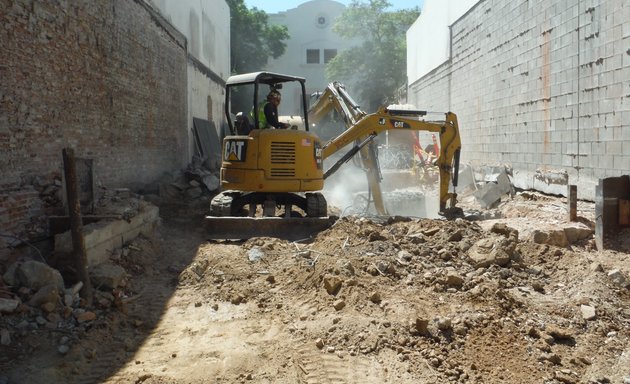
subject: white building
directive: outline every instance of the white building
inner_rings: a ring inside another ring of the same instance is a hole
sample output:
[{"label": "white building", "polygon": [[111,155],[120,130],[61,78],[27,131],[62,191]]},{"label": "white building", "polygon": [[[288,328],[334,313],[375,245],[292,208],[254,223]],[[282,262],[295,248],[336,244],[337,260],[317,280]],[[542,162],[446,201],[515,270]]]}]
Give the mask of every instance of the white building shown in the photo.
[{"label": "white building", "polygon": [[[305,77],[306,81],[308,94],[323,90],[332,79],[327,79],[325,75],[325,64],[333,58],[341,51],[355,45],[356,42],[343,39],[332,31],[335,20],[345,9],[344,5],[336,1],[330,0],[313,0],[307,1],[295,8],[275,14],[269,14],[269,23],[287,26],[290,38],[287,42],[286,53],[277,59],[271,59],[266,67],[268,71],[283,73]],[[298,90],[294,89],[283,92],[283,98],[280,114],[300,114],[300,108]]]},{"label": "white building", "polygon": [[[186,36],[188,53],[188,127],[193,128],[193,118],[203,119],[214,123],[220,137],[220,130],[225,120],[224,115],[224,96],[225,82],[230,74],[230,8],[224,0],[203,1],[189,0],[168,1],[164,0],[148,0],[157,9],[161,15],[181,33]],[[191,134],[189,142],[190,153],[194,153],[194,142]]]},{"label": "white building", "polygon": [[425,0],[421,14],[407,32],[407,70],[408,84],[412,84],[417,80],[450,59],[450,25],[468,11],[476,4],[479,0]]}]

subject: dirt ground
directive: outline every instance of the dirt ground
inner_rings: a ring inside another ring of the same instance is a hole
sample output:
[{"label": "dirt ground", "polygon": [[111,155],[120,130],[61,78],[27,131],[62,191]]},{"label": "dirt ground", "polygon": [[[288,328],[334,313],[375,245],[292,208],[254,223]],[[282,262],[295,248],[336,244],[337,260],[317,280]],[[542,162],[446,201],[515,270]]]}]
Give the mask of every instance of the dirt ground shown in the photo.
[{"label": "dirt ground", "polygon": [[33,325],[36,310],[17,315],[0,316],[0,325],[11,337],[11,342],[0,347],[0,383],[346,383],[630,383],[630,257],[630,231],[626,230],[610,243],[614,250],[596,251],[592,234],[572,237],[570,245],[552,239],[567,227],[594,228],[594,203],[578,203],[579,223],[567,223],[566,199],[524,191],[488,210],[480,210],[472,196],[461,196],[461,204],[476,220],[344,217],[307,244],[259,237],[243,241],[207,241],[202,223],[206,205],[169,204],[160,207],[162,222],[153,238],[138,237],[118,261],[130,275],[123,295],[110,307],[94,310],[97,318],[67,330]]}]

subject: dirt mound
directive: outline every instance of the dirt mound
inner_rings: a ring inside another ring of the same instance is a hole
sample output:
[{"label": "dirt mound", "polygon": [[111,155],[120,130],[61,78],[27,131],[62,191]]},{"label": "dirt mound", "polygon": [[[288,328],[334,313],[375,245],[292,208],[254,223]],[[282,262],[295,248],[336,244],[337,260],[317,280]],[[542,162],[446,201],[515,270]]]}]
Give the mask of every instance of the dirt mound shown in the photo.
[{"label": "dirt mound", "polygon": [[[256,382],[261,383],[621,383],[630,381],[630,321],[629,260],[626,252],[592,250],[592,236],[560,247],[533,235],[533,230],[550,231],[571,225],[562,220],[560,198],[517,196],[484,213],[485,221],[346,217],[308,243],[296,243],[270,238],[255,238],[243,242],[205,241],[203,230],[183,209],[171,209],[156,237],[129,253],[121,263],[131,270],[129,297],[135,297],[122,307],[103,311],[76,337],[72,337],[65,355],[44,346],[58,346],[56,339],[45,339],[43,330],[30,356],[23,354],[6,370],[8,382],[50,382],[50,376],[67,382],[154,383]],[[8,348],[21,349],[28,337],[15,332],[3,316],[3,328],[13,336]],[[579,212],[588,230],[593,206],[582,202]]]}]

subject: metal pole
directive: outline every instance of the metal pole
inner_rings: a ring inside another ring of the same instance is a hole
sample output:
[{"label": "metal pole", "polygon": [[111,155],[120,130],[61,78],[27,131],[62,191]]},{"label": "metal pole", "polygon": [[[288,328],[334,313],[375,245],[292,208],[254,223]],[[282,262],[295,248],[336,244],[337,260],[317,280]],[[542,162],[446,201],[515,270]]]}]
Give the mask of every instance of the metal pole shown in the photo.
[{"label": "metal pole", "polygon": [[80,294],[83,299],[86,300],[88,306],[92,305],[93,296],[92,287],[89,276],[84,236],[83,235],[81,212],[78,189],[75,158],[73,148],[65,148],[63,151],[63,158],[68,206],[71,230],[73,249],[73,256],[72,260],[77,273],[77,277],[83,284]]}]

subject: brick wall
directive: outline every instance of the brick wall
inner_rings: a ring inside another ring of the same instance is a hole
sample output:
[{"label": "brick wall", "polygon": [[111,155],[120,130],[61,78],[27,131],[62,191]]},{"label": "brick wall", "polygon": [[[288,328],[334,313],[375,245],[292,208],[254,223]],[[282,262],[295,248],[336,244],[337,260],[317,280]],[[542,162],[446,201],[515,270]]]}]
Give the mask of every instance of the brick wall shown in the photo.
[{"label": "brick wall", "polygon": [[[95,182],[108,187],[118,187],[153,182],[163,173],[181,169],[188,161],[186,40],[152,13],[141,0],[54,1],[0,0],[0,231],[23,235],[34,217],[45,213],[43,198],[48,185],[60,185],[63,147],[73,147],[77,157],[94,159]],[[38,193],[41,201],[35,202]]]},{"label": "brick wall", "polygon": [[580,198],[593,199],[598,178],[623,175],[630,169],[630,21],[630,4],[617,0],[572,1],[568,0],[533,0],[516,2],[508,0],[484,0],[451,26],[451,61],[446,64],[447,69],[434,71],[409,86],[409,98],[422,107],[425,103],[435,104],[437,94],[448,92],[448,100],[442,96],[437,101],[444,104],[436,107],[457,112],[462,132],[462,160],[478,164],[506,164],[514,168],[516,186],[523,188],[537,188],[548,192],[566,194],[566,186],[541,182],[546,174],[562,173],[568,176],[569,183],[577,184]]}]

